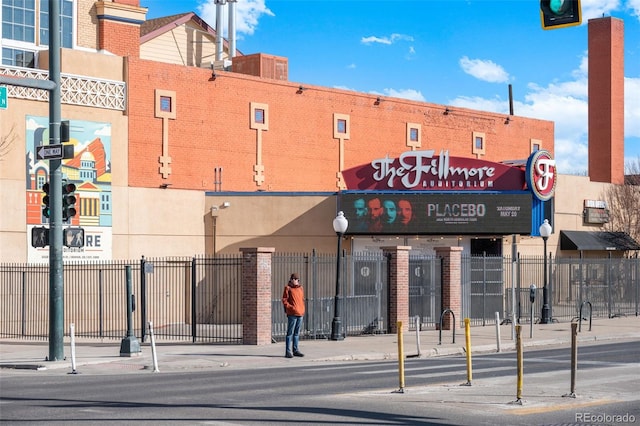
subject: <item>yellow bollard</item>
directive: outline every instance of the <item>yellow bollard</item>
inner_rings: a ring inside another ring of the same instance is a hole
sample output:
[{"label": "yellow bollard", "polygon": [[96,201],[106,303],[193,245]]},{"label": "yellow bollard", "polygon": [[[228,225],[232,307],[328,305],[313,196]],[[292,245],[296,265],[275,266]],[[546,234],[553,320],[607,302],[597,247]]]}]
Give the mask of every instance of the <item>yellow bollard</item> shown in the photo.
[{"label": "yellow bollard", "polygon": [[403,393],[405,384],[404,379],[404,358],[403,343],[402,322],[398,320],[397,325],[398,354],[399,376],[399,388],[398,392]]},{"label": "yellow bollard", "polygon": [[522,394],[523,386],[523,355],[521,335],[521,325],[516,325],[515,329],[516,331],[516,338],[517,360],[517,403],[521,403]]},{"label": "yellow bollard", "polygon": [[464,385],[471,386],[472,378],[472,364],[471,345],[470,322],[470,318],[464,318],[465,328],[466,353],[467,371],[467,383]]}]

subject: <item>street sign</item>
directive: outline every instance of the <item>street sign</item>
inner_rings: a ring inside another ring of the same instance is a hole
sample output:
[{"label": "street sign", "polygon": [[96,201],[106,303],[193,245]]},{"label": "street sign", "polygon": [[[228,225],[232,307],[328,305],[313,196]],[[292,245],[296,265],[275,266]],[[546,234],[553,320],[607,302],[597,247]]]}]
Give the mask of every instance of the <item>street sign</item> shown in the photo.
[{"label": "street sign", "polygon": [[42,160],[61,159],[63,158],[63,144],[57,144],[55,145],[42,145],[37,148],[36,156],[38,160]]},{"label": "street sign", "polygon": [[0,109],[7,109],[8,105],[7,87],[5,86],[0,86]]}]

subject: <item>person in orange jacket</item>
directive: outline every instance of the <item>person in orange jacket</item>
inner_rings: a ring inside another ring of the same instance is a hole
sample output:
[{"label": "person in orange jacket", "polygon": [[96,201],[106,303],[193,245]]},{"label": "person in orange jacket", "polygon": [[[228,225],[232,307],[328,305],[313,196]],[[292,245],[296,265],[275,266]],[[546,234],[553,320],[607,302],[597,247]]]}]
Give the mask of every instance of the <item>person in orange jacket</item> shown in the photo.
[{"label": "person in orange jacket", "polygon": [[299,277],[297,273],[292,273],[288,283],[283,290],[282,301],[286,315],[288,320],[287,325],[287,330],[285,342],[285,358],[291,358],[295,356],[302,357],[305,355],[299,351],[299,335],[303,317],[305,312],[304,290],[300,283]]}]

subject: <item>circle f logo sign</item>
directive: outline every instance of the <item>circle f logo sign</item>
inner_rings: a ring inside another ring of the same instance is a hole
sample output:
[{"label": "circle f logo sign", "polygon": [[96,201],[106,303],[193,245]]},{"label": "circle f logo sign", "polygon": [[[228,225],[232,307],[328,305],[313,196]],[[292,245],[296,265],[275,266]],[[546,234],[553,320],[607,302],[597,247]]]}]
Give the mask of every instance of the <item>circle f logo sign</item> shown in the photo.
[{"label": "circle f logo sign", "polygon": [[549,152],[545,150],[540,150],[535,152],[528,158],[525,172],[527,185],[538,200],[546,201],[553,197],[557,180],[556,171],[556,163]]}]

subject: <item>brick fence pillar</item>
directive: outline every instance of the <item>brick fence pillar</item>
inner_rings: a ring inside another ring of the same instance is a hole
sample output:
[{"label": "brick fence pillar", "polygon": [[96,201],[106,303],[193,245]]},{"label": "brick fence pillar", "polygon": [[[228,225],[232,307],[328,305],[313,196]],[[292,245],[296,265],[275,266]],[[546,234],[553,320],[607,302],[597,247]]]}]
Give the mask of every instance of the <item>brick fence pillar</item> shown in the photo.
[{"label": "brick fence pillar", "polygon": [[[462,284],[461,267],[462,247],[434,247],[437,257],[441,259],[442,265],[441,269],[442,273],[441,282],[442,303],[440,315],[445,309],[449,309],[455,314],[456,322],[461,320],[462,311],[461,300],[461,288]],[[447,314],[443,319],[443,330],[449,330],[456,328],[456,326],[451,315]]]},{"label": "brick fence pillar", "polygon": [[409,256],[410,246],[393,246],[391,247],[382,247],[383,253],[389,260],[388,266],[389,270],[389,291],[388,298],[389,314],[388,323],[389,333],[397,333],[397,322],[401,320],[403,331],[408,331],[409,309]]},{"label": "brick fence pillar", "polygon": [[243,255],[242,272],[242,336],[243,344],[250,345],[266,345],[271,343],[271,328],[272,324],[271,301],[271,285],[272,255],[276,249],[272,248],[256,247],[258,248],[239,248]]}]

